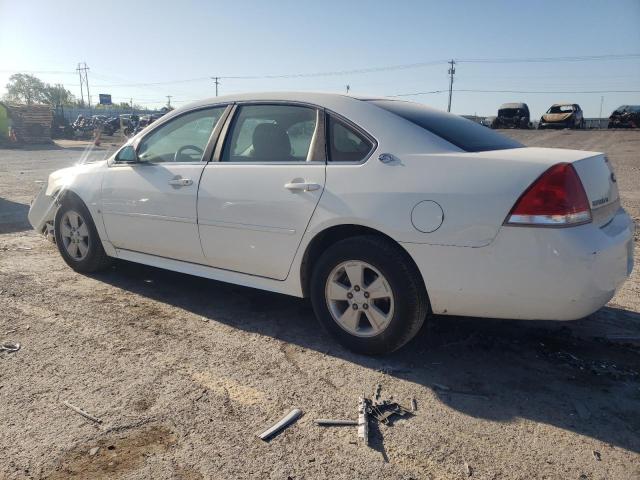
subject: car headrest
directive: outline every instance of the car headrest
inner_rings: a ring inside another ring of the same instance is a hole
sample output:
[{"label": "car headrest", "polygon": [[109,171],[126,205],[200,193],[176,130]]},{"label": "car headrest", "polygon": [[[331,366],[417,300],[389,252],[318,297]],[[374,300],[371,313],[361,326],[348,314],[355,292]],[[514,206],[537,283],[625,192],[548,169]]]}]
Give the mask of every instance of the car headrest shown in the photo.
[{"label": "car headrest", "polygon": [[256,160],[273,161],[280,159],[284,161],[288,160],[291,154],[291,145],[289,137],[286,131],[278,125],[273,123],[264,123],[258,125],[254,130],[252,138],[254,157]]}]

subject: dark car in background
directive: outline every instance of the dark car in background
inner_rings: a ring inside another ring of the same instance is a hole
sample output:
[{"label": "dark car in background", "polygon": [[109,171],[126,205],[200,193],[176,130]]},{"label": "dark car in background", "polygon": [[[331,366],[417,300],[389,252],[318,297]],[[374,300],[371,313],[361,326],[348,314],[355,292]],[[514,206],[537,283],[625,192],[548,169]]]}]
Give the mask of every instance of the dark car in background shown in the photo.
[{"label": "dark car in background", "polygon": [[505,103],[499,108],[497,117],[494,118],[491,124],[491,128],[529,129],[531,127],[529,106],[525,103]]},{"label": "dark car in background", "polygon": [[640,105],[624,105],[617,108],[609,117],[608,128],[640,128]]},{"label": "dark car in background", "polygon": [[577,128],[585,128],[585,122],[582,109],[578,104],[564,103],[559,103],[557,104],[553,104],[545,114],[541,118],[538,127],[539,129],[552,128],[568,128],[572,129]]}]

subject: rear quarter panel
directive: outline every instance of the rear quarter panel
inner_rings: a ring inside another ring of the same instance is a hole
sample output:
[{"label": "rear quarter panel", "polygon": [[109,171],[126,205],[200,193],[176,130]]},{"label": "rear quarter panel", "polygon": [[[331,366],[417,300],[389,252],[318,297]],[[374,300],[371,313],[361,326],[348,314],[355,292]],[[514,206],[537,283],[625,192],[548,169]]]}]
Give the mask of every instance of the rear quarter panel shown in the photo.
[{"label": "rear quarter panel", "polygon": [[[456,152],[414,153],[420,146],[410,149],[392,141],[380,143],[377,150],[367,162],[361,165],[328,165],[326,187],[308,231],[312,235],[334,224],[351,223],[363,225],[379,230],[400,242],[469,247],[482,247],[490,244],[497,234],[505,218],[523,191],[552,164],[584,157],[586,152],[536,148],[524,148],[474,153]],[[430,233],[419,232],[412,224],[411,212],[416,203],[426,200],[437,202],[445,213],[441,227]],[[399,161],[389,164],[381,163],[377,157],[382,152],[392,153]]]}]

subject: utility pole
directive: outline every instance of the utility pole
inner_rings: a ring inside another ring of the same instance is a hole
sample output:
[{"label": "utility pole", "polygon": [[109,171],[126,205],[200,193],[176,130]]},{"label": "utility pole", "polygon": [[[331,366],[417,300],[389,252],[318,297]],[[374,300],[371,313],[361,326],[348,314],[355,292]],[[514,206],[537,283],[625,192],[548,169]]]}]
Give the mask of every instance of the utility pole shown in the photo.
[{"label": "utility pole", "polygon": [[216,98],[218,95],[218,87],[220,83],[219,81],[220,77],[216,77],[211,77],[212,80],[213,78],[216,88]]},{"label": "utility pole", "polygon": [[600,108],[599,119],[599,127],[602,128],[602,116],[603,106],[604,96],[601,96]]},{"label": "utility pole", "polygon": [[84,105],[84,101],[83,84],[83,78],[81,70],[81,65],[79,62],[76,71],[78,72],[79,76],[80,85],[81,95],[81,104]]},{"label": "utility pole", "polygon": [[449,92],[448,107],[447,111],[449,112],[451,111],[452,93],[452,89],[455,71],[455,63],[456,63],[453,59],[449,62],[450,66],[448,72],[450,79]]},{"label": "utility pole", "polygon": [[351,86],[347,84],[346,87],[346,94],[349,95],[350,87]]},{"label": "utility pole", "polygon": [[168,108],[171,108],[171,100],[172,96],[171,95],[167,95],[166,97],[168,101],[167,104]]},{"label": "utility pole", "polygon": [[81,100],[84,104],[83,85],[86,87],[87,97],[87,102],[90,109],[91,107],[91,100],[89,87],[88,74],[89,67],[87,66],[86,61],[78,64],[77,70],[79,74],[81,94]]}]

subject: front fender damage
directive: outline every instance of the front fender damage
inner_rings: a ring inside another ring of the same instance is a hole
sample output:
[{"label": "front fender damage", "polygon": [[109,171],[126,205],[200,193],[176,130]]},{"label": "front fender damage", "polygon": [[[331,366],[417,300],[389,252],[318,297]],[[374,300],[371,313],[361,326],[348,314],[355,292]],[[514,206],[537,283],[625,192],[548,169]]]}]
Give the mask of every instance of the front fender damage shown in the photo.
[{"label": "front fender damage", "polygon": [[35,231],[43,235],[50,241],[55,242],[54,227],[54,221],[56,213],[64,196],[75,179],[77,167],[72,167],[59,170],[51,174],[48,180],[43,186],[32,202],[28,215],[28,219]]},{"label": "front fender damage", "polygon": [[60,190],[51,195],[47,195],[48,191],[46,184],[33,200],[28,215],[28,219],[35,231],[43,235],[50,241],[55,242],[54,227],[54,220],[56,212],[60,205],[59,200],[60,196]]}]

